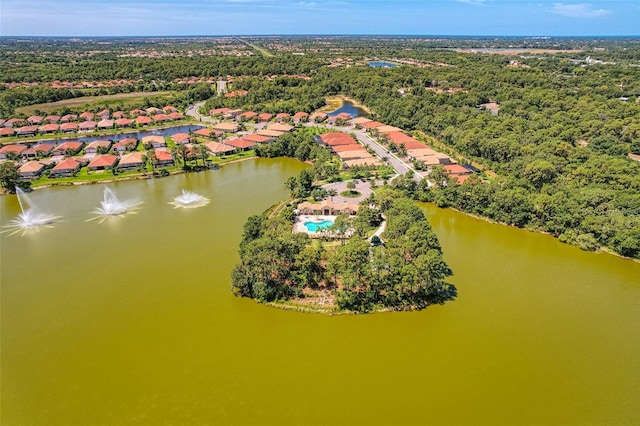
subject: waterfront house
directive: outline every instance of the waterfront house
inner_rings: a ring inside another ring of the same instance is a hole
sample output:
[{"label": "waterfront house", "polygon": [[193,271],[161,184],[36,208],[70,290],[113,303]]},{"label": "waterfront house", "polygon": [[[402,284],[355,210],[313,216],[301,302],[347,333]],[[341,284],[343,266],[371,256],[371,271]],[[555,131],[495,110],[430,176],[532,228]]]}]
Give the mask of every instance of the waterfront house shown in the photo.
[{"label": "waterfront house", "polygon": [[123,117],[121,118],[116,119],[115,123],[118,128],[122,128],[131,127],[134,121],[128,118]]},{"label": "waterfront house", "polygon": [[18,157],[22,156],[22,153],[27,149],[27,145],[17,144],[9,144],[3,145],[0,149],[0,160],[5,160],[11,157]]},{"label": "waterfront house", "polygon": [[93,141],[88,144],[85,149],[85,154],[95,154],[101,152],[106,153],[111,147],[112,142],[109,140],[96,140],[98,141]]},{"label": "waterfront house", "polygon": [[173,156],[171,152],[165,149],[155,149],[154,151],[156,159],[154,163],[155,166],[170,166],[174,164],[174,160]]},{"label": "waterfront house", "polygon": [[110,119],[102,119],[99,123],[98,121],[97,127],[100,129],[110,129],[114,127],[114,121]]},{"label": "waterfront house", "polygon": [[134,151],[138,144],[138,140],[135,138],[125,138],[116,142],[112,147],[114,152],[118,152],[120,153],[128,151]]},{"label": "waterfront house", "polygon": [[0,137],[9,137],[14,135],[16,130],[12,128],[8,127],[4,127],[0,128]]},{"label": "waterfront house", "polygon": [[77,123],[71,122],[66,122],[60,125],[60,131],[63,133],[73,133],[78,131],[79,126]]},{"label": "waterfront house", "polygon": [[54,147],[52,151],[52,156],[61,156],[76,155],[81,150],[83,146],[83,142],[75,141],[66,141]]},{"label": "waterfront house", "polygon": [[114,155],[106,154],[108,155],[101,155],[94,158],[88,165],[88,169],[91,171],[105,170],[112,169],[118,162],[118,157]]},{"label": "waterfront house", "polygon": [[152,116],[153,121],[160,123],[164,122],[171,121],[171,118],[168,116],[162,113],[159,113]]},{"label": "waterfront house", "polygon": [[250,142],[259,144],[272,142],[276,139],[274,138],[276,137],[257,134],[249,134],[244,136],[240,139],[246,140]]},{"label": "waterfront house", "polygon": [[45,169],[45,165],[37,161],[33,160],[27,162],[21,166],[18,170],[19,177],[23,179],[36,179],[40,177]]},{"label": "waterfront house", "polygon": [[77,173],[80,169],[82,165],[81,161],[77,158],[70,157],[65,159],[52,168],[49,174],[49,177],[67,177],[72,176]]},{"label": "waterfront house", "polygon": [[78,125],[78,131],[81,132],[89,132],[95,130],[97,123],[93,121],[84,121]]},{"label": "waterfront house", "polygon": [[172,135],[171,134],[171,139],[177,144],[181,145],[183,144],[187,144],[192,142],[192,139],[190,135],[186,133],[177,133]]},{"label": "waterfront house", "polygon": [[223,132],[218,130],[214,130],[205,128],[202,128],[192,132],[196,135],[208,138],[216,138],[224,134],[223,133]]},{"label": "waterfront house", "polygon": [[177,121],[182,120],[184,119],[184,115],[180,113],[176,112],[172,112],[168,114],[168,117],[172,120]]},{"label": "waterfront house", "polygon": [[16,130],[16,134],[18,137],[22,137],[35,136],[38,130],[38,126],[34,125],[29,125],[31,126],[23,126],[17,129]]},{"label": "waterfront house", "polygon": [[257,145],[257,143],[237,138],[233,139],[225,141],[224,140],[224,144],[231,146],[237,149],[237,150],[244,151],[252,148]]},{"label": "waterfront house", "polygon": [[166,142],[163,136],[159,135],[150,135],[142,138],[142,140],[143,146],[147,149],[154,148],[161,148],[166,147]]},{"label": "waterfront house", "polygon": [[120,160],[118,165],[120,169],[125,170],[129,170],[144,166],[145,162],[143,158],[144,153],[139,151],[134,151],[136,152],[131,152],[122,156]]},{"label": "waterfront house", "polygon": [[50,143],[46,144],[42,142],[41,144],[37,144],[23,151],[21,155],[25,158],[44,157],[50,155],[54,148],[54,145]]},{"label": "waterfront house", "polygon": [[135,122],[140,126],[146,126],[151,124],[153,120],[149,117],[140,115],[135,118]]},{"label": "waterfront house", "polygon": [[60,126],[57,124],[53,123],[49,123],[41,126],[38,129],[39,133],[44,134],[50,133],[54,133],[58,131]]},{"label": "waterfront house", "polygon": [[205,144],[207,147],[210,153],[215,156],[219,155],[223,155],[232,152],[236,150],[236,148],[222,143],[216,142],[210,142]]}]

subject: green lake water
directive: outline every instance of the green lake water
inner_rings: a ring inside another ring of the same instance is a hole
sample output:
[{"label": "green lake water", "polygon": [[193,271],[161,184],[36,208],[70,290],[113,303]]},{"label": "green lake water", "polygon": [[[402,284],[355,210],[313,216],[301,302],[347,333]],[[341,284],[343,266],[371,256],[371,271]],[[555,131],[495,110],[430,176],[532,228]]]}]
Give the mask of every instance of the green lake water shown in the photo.
[{"label": "green lake water", "polygon": [[[250,161],[224,166],[222,170],[108,185],[120,199],[137,199],[143,203],[137,213],[104,221],[87,221],[102,198],[103,185],[41,189],[28,195],[43,210],[63,216],[56,226],[23,236],[0,234],[1,322],[1,425],[63,425],[254,424],[409,425],[640,424],[640,264],[606,254],[586,253],[544,235],[488,223],[451,211],[423,205],[455,274],[450,280],[458,289],[457,300],[418,312],[328,316],[283,311],[231,296],[229,273],[238,258],[237,249],[244,221],[285,197],[284,180],[306,166],[292,159]],[[167,203],[185,188],[212,199],[209,205],[196,209],[175,209]],[[5,225],[20,212],[15,196],[0,198],[0,224]]]}]

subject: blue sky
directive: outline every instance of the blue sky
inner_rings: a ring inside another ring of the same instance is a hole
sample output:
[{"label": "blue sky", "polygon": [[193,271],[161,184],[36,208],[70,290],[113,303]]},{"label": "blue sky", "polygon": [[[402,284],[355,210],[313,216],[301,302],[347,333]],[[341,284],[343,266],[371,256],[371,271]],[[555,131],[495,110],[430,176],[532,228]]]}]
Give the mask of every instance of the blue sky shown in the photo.
[{"label": "blue sky", "polygon": [[579,1],[523,0],[216,0],[82,0],[0,0],[0,36],[74,36],[195,35],[292,34],[403,34],[436,35],[640,35],[640,0]]}]

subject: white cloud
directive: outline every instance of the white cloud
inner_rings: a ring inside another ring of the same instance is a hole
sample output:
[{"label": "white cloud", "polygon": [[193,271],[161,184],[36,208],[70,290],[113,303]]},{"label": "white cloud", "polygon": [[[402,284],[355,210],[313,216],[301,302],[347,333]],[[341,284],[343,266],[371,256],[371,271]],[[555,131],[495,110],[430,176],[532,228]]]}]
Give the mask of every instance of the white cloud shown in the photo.
[{"label": "white cloud", "polygon": [[574,18],[595,18],[605,16],[610,13],[607,9],[593,9],[590,5],[583,3],[577,4],[555,3],[552,9],[553,13],[567,17]]}]

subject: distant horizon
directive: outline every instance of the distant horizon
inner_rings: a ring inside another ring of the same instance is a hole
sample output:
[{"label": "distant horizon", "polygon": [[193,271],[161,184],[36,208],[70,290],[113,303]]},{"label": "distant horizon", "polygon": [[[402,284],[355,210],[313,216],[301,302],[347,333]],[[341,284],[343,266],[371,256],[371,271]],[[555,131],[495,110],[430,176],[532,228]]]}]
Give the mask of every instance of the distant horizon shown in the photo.
[{"label": "distant horizon", "polygon": [[268,36],[272,35],[349,36],[411,36],[426,35],[459,37],[640,37],[640,2],[633,0],[485,0],[319,0],[181,0],[112,0],[106,3],[92,0],[3,0],[0,4],[0,34],[4,37],[164,37],[211,36]]},{"label": "distant horizon", "polygon": [[447,39],[513,39],[534,40],[575,39],[640,39],[640,35],[613,35],[609,34],[589,35],[557,35],[553,36],[541,35],[502,35],[480,34],[475,35],[467,34],[346,34],[289,34],[283,33],[281,34],[187,34],[181,35],[177,34],[155,35],[0,35],[0,39],[121,39],[151,39],[156,38],[160,39],[164,38],[168,39],[211,38],[231,38],[263,37],[267,38],[272,37],[301,37],[299,38],[310,37],[361,38],[374,37],[401,38],[424,38]]}]

